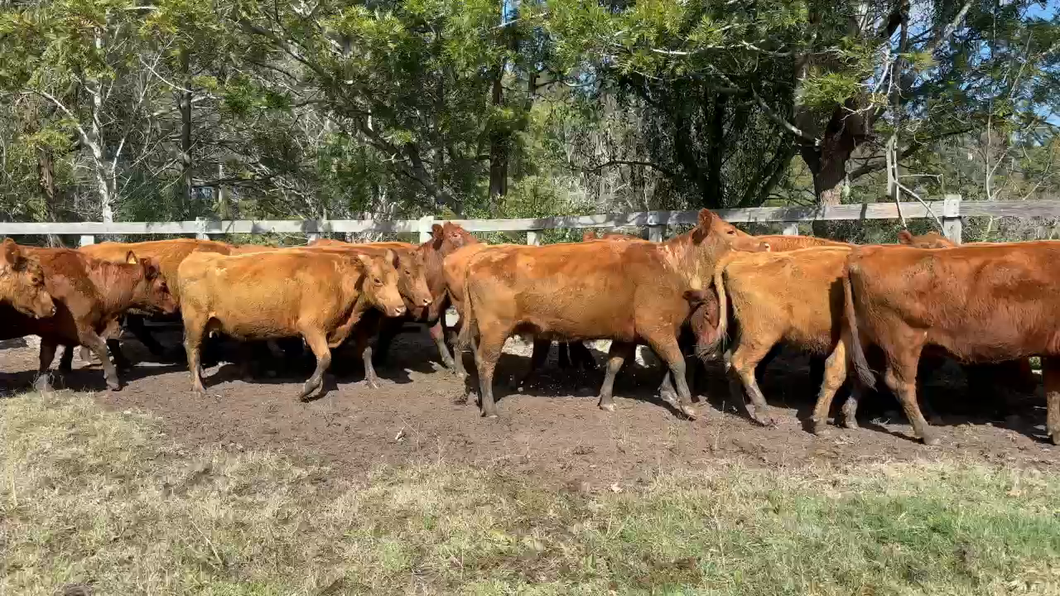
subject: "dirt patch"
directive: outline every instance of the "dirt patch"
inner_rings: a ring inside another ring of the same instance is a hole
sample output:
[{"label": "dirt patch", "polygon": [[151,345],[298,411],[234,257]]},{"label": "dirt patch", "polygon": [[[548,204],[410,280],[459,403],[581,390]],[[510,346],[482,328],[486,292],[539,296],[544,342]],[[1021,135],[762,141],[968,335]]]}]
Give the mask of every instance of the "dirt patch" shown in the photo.
[{"label": "dirt patch", "polygon": [[[778,420],[777,427],[760,428],[733,407],[722,371],[714,367],[697,376],[701,418],[685,421],[655,397],[662,370],[640,365],[624,370],[616,384],[617,412],[610,414],[597,409],[595,395],[603,374],[559,370],[554,357],[518,392],[500,384],[529,365],[525,347],[517,345],[501,360],[498,372],[499,420],[480,419],[476,406],[453,402],[464,393],[464,384],[433,362],[437,355],[425,332],[402,333],[393,346],[388,364],[377,367],[383,387],[375,391],[365,386],[359,365],[337,356],[337,371],[325,397],[302,404],[293,397],[306,377],[296,374],[244,383],[232,364],[207,369],[208,399],[193,398],[188,373],[184,365],[153,363],[134,340],[125,343],[137,366],[122,376],[127,385],[121,392],[105,391],[101,370],[75,359],[74,371],[64,380],[68,388],[93,392],[96,400],[113,410],[144,409],[161,418],[166,432],[182,443],[277,450],[319,459],[338,471],[357,474],[377,465],[429,460],[456,461],[538,475],[578,490],[606,488],[613,483],[647,482],[664,469],[710,466],[717,458],[737,459],[764,466],[800,465],[814,459],[854,465],[863,462],[956,458],[1023,467],[1054,467],[1055,449],[1044,441],[1044,400],[1040,387],[1004,412],[1000,420],[947,407],[965,394],[963,376],[954,366],[928,381],[922,391],[940,413],[942,447],[929,448],[914,442],[895,402],[883,399],[863,407],[860,430],[835,429],[828,437],[816,437],[803,430],[802,421],[809,414],[816,391],[809,381],[806,359],[787,355],[777,358],[764,374],[763,388]],[[0,389],[10,393],[26,389],[33,379],[38,357],[32,343],[0,349]],[[171,346],[179,342],[179,335],[161,338]]]}]

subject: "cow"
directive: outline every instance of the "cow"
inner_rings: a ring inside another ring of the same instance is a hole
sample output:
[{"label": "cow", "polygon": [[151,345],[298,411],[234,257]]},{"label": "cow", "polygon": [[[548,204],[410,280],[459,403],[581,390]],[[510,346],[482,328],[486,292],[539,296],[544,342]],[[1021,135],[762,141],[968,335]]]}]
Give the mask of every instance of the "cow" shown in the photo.
[{"label": "cow", "polygon": [[393,264],[397,255],[388,250],[379,258],[362,253],[336,252],[318,250],[290,249],[231,256],[202,252],[193,253],[182,262],[178,270],[182,298],[181,307],[185,328],[185,345],[194,394],[205,395],[200,364],[200,344],[205,335],[215,330],[240,340],[262,340],[301,336],[317,358],[316,368],[296,397],[302,401],[322,386],[323,375],[331,361],[330,349],[342,344],[366,310],[375,307],[394,317],[404,315],[406,307],[398,291],[398,273]]},{"label": "cow", "polygon": [[125,264],[96,259],[72,249],[26,248],[26,253],[38,259],[44,274],[44,284],[55,303],[55,316],[39,319],[23,315],[14,311],[4,312],[0,319],[5,321],[5,327],[0,332],[0,338],[7,339],[33,334],[41,337],[39,372],[43,389],[50,389],[48,372],[58,345],[88,347],[103,364],[107,387],[119,391],[121,383],[116,370],[107,354],[107,346],[101,334],[115,329],[121,316],[130,309],[170,314],[176,311],[176,303],[156,263],[150,259],[139,258],[132,252],[127,252]]},{"label": "cow", "polygon": [[765,243],[769,246],[771,252],[784,252],[814,247],[850,247],[854,245],[848,243],[811,236],[789,235],[760,235],[754,237]]},{"label": "cow", "polygon": [[842,280],[845,276],[846,261],[852,248],[848,246],[823,246],[776,253],[752,253],[734,252],[721,259],[714,272],[713,285],[717,294],[718,322],[714,343],[696,346],[700,354],[717,353],[722,338],[728,333],[730,319],[738,326],[727,363],[733,399],[744,404],[744,389],[752,402],[746,405],[749,416],[759,424],[771,426],[774,422],[755,376],[757,366],[780,341],[801,348],[815,355],[827,355],[823,382],[814,415],[815,429],[825,422],[833,396],[846,379],[847,365],[841,334],[843,315]]},{"label": "cow", "polygon": [[[179,289],[176,276],[178,267],[185,257],[194,251],[202,251],[229,254],[234,248],[223,242],[199,239],[177,238],[173,239],[132,243],[107,242],[84,246],[77,250],[82,253],[94,258],[117,263],[123,262],[130,251],[142,258],[152,259],[157,264],[163,278],[179,307]],[[124,325],[155,357],[165,357],[165,350],[151,335],[144,325],[144,318],[140,313],[130,312],[125,317]],[[124,356],[117,338],[108,338],[107,343],[118,367],[124,369],[130,366],[128,358]],[[59,370],[70,371],[73,353],[69,348],[64,351]],[[82,350],[82,359],[87,360],[89,355]]]},{"label": "cow", "polygon": [[405,304],[404,316],[398,318],[384,317],[377,311],[367,311],[353,327],[350,338],[354,346],[354,351],[363,361],[366,382],[370,388],[379,388],[378,379],[372,360],[373,351],[367,342],[395,321],[399,325],[408,316],[423,317],[433,301],[432,295],[425,278],[425,267],[423,255],[414,245],[401,243],[371,243],[367,244],[331,243],[316,243],[303,250],[326,252],[337,254],[363,254],[380,260],[390,254],[393,258],[393,264],[398,273],[397,282],[398,291]]},{"label": "cow", "polygon": [[38,258],[29,255],[10,238],[6,238],[0,248],[0,302],[15,310],[21,315],[34,318],[52,317],[55,313],[56,307],[52,298],[45,286],[45,275]]},{"label": "cow", "polygon": [[[432,299],[429,308],[410,309],[405,319],[427,325],[429,333],[436,346],[443,366],[453,370],[456,365],[446,343],[446,326],[445,315],[449,302],[444,270],[444,258],[466,245],[479,244],[478,240],[460,226],[449,222],[432,225],[431,239],[418,246],[402,243],[372,243],[373,246],[414,249],[423,262],[423,274]],[[403,325],[403,321],[396,319],[386,319],[381,327],[374,354],[380,362],[384,361],[388,353],[390,344]],[[331,240],[322,240],[317,243],[346,244]]]},{"label": "cow", "polygon": [[1060,291],[1060,242],[1028,242],[935,249],[922,249],[903,246],[866,246],[851,251],[844,280],[845,317],[851,338],[849,346],[855,370],[865,386],[875,386],[875,377],[865,358],[864,345],[878,345],[886,358],[883,381],[898,397],[917,437],[930,446],[939,442],[921,413],[916,398],[916,377],[920,354],[926,345],[937,346],[963,363],[997,362],[1039,355],[1042,359],[1048,405],[1048,431],[1054,443],[1060,443],[1060,325],[1056,316]]},{"label": "cow", "polygon": [[[700,212],[696,228],[664,243],[636,242],[595,242],[541,246],[507,246],[484,250],[469,260],[464,285],[464,309],[467,319],[461,330],[459,345],[475,344],[475,356],[479,377],[482,415],[497,417],[492,385],[493,373],[505,340],[513,333],[528,332],[537,337],[564,338],[570,340],[613,339],[607,375],[612,378],[637,342],[645,342],[667,363],[676,383],[679,410],[690,418],[696,417],[685,375],[685,362],[676,337],[690,313],[685,291],[701,289],[710,280],[716,260],[732,249],[762,250],[761,243],[750,237],[738,236],[736,228],[705,209]],[[614,410],[610,386],[601,388],[599,407]]]},{"label": "cow", "polygon": [[[968,381],[968,386],[972,393],[989,394],[996,390],[1008,391],[1015,390],[1028,393],[1034,391],[1038,381],[1028,358],[990,364],[966,365],[962,366]],[[907,230],[900,230],[897,239],[900,244],[921,248],[952,248],[958,245],[944,236],[934,231],[915,236]],[[937,368],[938,358],[932,356],[928,365],[921,364],[921,371]],[[990,245],[988,243],[967,243],[962,246]]]}]

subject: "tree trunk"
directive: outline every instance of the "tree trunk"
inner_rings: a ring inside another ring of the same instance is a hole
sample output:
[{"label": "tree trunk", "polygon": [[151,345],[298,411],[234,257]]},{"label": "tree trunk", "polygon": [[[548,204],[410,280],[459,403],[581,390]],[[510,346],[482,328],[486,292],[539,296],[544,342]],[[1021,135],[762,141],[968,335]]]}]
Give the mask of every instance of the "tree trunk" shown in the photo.
[{"label": "tree trunk", "polygon": [[[58,209],[56,202],[56,191],[54,179],[54,162],[51,148],[38,147],[38,183],[44,198],[44,220],[55,223]],[[47,237],[48,247],[62,247],[63,245],[59,237],[50,233]]]},{"label": "tree trunk", "polygon": [[813,177],[815,192],[819,203],[823,205],[839,205],[841,198],[841,184],[846,177],[848,161],[858,145],[869,139],[869,122],[856,110],[856,102],[852,99],[841,106],[837,106],[830,119],[820,142],[816,147],[807,143],[800,144],[800,152]]},{"label": "tree trunk", "polygon": [[[491,199],[506,195],[507,191],[508,160],[507,133],[499,129],[495,125],[490,134],[490,168],[489,195]],[[491,104],[498,109],[503,104],[503,92],[502,81],[504,70],[504,61],[498,67],[493,80]]]},{"label": "tree trunk", "polygon": [[180,150],[181,168],[181,177],[178,191],[180,195],[178,201],[181,215],[188,214],[188,208],[191,204],[192,190],[192,100],[190,87],[191,79],[189,72],[189,53],[186,49],[182,49],[179,56],[181,72],[181,83],[184,89],[179,92],[178,99],[181,118]]}]

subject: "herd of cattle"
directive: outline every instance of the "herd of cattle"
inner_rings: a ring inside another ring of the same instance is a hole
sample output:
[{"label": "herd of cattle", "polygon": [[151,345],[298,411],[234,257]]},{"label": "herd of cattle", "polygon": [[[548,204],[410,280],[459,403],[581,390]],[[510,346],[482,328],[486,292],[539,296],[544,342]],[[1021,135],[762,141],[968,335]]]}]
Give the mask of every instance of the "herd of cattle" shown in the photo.
[{"label": "herd of cattle", "polygon": [[[143,326],[143,317],[180,312],[184,327],[184,346],[195,394],[203,394],[202,347],[218,334],[244,343],[243,364],[282,341],[286,352],[308,346],[317,367],[297,395],[302,400],[319,390],[333,349],[348,343],[363,360],[367,384],[377,386],[372,359],[384,355],[391,339],[407,321],[427,324],[443,364],[464,376],[463,352],[473,351],[483,416],[496,416],[492,377],[505,341],[515,333],[535,338],[530,372],[546,358],[552,341],[559,341],[561,365],[595,368],[595,360],[581,340],[612,340],[598,406],[613,412],[612,387],[617,374],[639,345],[648,345],[668,368],[659,395],[690,419],[696,416],[686,376],[685,350],[692,349],[703,359],[724,358],[734,392],[755,422],[772,424],[767,403],[756,379],[755,370],[784,343],[824,358],[822,385],[810,424],[814,433],[825,429],[832,400],[851,370],[857,374],[840,419],[854,428],[860,387],[876,387],[876,371],[900,402],[918,438],[931,445],[936,441],[918,403],[916,387],[919,360],[945,355],[965,364],[969,376],[988,370],[990,380],[1010,385],[1036,383],[1028,358],[1040,355],[1047,401],[1047,430],[1054,442],[1060,442],[1060,322],[1053,309],[1060,297],[1060,241],[954,245],[935,233],[917,237],[901,232],[898,245],[861,246],[803,236],[751,236],[703,209],[693,230],[661,243],[619,234],[585,235],[583,242],[536,246],[483,244],[455,224],[434,225],[431,239],[419,246],[397,242],[360,244],[320,239],[307,247],[280,248],[188,239],[90,245],[76,250],[19,246],[7,238],[0,255],[0,340],[35,334],[41,338],[39,380],[47,385],[57,346],[65,346],[59,370],[71,368],[73,346],[82,346],[100,360],[108,387],[119,390],[118,368],[128,366],[117,341],[123,324],[153,351],[162,350]],[[459,313],[458,334],[447,329],[445,314],[450,305]]]}]

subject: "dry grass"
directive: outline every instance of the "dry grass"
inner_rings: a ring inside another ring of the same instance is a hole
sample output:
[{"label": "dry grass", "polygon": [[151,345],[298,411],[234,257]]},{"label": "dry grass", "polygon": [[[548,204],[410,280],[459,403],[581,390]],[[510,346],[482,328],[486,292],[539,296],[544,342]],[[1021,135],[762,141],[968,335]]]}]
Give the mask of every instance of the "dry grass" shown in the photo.
[{"label": "dry grass", "polygon": [[161,434],[155,421],[137,413],[106,413],[89,398],[68,393],[0,400],[0,453],[3,475],[0,494],[0,594],[60,594],[73,585],[98,594],[345,594],[349,593],[590,594],[627,593],[697,594],[983,594],[1060,592],[1060,480],[1034,472],[936,463],[876,466],[859,469],[753,470],[730,464],[659,478],[649,487],[590,495],[554,488],[530,479],[441,463],[397,469],[381,468],[360,478],[335,478],[326,470],[277,454],[220,450],[186,451]]}]

